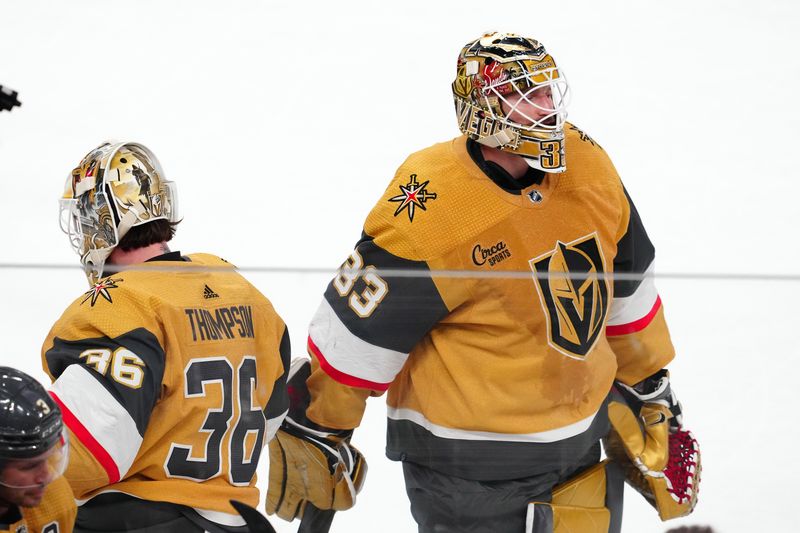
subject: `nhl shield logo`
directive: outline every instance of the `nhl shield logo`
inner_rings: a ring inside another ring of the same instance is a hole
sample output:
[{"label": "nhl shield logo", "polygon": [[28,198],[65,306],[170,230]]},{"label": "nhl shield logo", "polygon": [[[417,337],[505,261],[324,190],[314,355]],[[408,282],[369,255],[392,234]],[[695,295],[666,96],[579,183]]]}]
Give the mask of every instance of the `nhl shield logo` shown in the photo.
[{"label": "nhl shield logo", "polygon": [[603,330],[607,313],[609,289],[605,278],[604,259],[596,233],[592,234],[568,243],[557,242],[554,249],[528,262],[535,275],[535,283],[548,321],[548,343],[561,353],[571,358],[584,359],[594,346]]}]

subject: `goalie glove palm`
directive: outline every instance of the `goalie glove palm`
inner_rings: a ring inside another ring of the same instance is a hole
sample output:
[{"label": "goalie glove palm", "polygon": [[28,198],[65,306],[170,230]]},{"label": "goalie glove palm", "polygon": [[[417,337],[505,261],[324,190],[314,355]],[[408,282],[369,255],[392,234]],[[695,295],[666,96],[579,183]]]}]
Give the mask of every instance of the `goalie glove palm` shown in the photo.
[{"label": "goalie glove palm", "polygon": [[[612,428],[605,442],[606,453],[622,466],[628,482],[657,509],[662,520],[688,515],[696,505],[701,468],[699,447],[692,434],[681,427],[680,406],[670,388],[668,374],[664,370],[644,382],[645,390],[639,385],[633,388],[617,382],[618,388],[613,391],[609,405],[609,417]],[[650,379],[652,387],[646,385]]]}]

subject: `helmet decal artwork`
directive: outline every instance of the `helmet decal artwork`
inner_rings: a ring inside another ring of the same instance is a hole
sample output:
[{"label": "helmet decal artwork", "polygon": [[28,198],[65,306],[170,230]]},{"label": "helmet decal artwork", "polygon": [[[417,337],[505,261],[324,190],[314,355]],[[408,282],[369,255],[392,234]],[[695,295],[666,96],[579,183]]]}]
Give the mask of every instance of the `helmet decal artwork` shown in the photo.
[{"label": "helmet decal artwork", "polygon": [[128,142],[116,143],[106,142],[89,152],[71,173],[67,180],[64,193],[60,203],[60,217],[61,229],[69,236],[72,247],[80,257],[90,284],[94,285],[101,279],[106,259],[131,228],[154,220],[163,219],[173,222],[178,221],[177,198],[174,183],[166,180],[160,164],[154,154],[142,144]]},{"label": "helmet decal artwork", "polygon": [[456,77],[451,86],[460,130],[479,143],[524,157],[529,166],[548,172],[562,172],[566,170],[564,154],[564,127],[569,94],[569,88],[563,73],[540,42],[510,33],[488,33],[464,46],[458,56]]}]

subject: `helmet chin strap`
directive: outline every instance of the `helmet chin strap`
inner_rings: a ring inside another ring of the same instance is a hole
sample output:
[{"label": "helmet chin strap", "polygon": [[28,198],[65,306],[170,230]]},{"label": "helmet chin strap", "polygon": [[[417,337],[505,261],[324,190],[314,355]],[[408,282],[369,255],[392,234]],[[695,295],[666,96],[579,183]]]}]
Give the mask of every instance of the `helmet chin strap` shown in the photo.
[{"label": "helmet chin strap", "polygon": [[518,140],[518,134],[510,129],[503,129],[495,133],[495,134],[478,139],[478,143],[494,148],[501,148],[509,144],[515,144]]},{"label": "helmet chin strap", "polygon": [[523,156],[521,156],[529,167],[538,170],[543,170],[540,165],[538,159],[530,158]]}]

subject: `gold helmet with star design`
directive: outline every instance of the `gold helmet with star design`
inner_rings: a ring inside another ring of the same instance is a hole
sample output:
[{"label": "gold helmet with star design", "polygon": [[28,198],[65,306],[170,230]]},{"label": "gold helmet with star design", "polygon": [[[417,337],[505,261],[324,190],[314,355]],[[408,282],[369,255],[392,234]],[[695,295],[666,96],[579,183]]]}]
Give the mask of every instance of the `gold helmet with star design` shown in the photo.
[{"label": "gold helmet with star design", "polygon": [[145,145],[129,142],[105,142],[88,153],[67,178],[65,190],[60,202],[60,217],[61,229],[69,236],[72,247],[79,255],[90,285],[95,285],[103,275],[104,266],[107,258],[131,228],[162,218],[174,223],[178,220],[176,191],[174,183],[166,180],[160,164],[154,154]]},{"label": "gold helmet with star design", "polygon": [[535,40],[508,33],[487,33],[462,48],[457,61],[457,72],[452,88],[460,131],[481,144],[522,156],[531,167],[548,172],[564,172],[566,168],[564,153],[564,127],[566,120],[569,88],[563,73],[541,43]]}]

